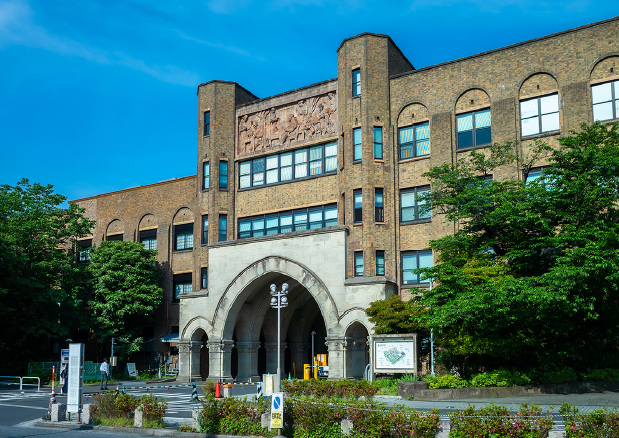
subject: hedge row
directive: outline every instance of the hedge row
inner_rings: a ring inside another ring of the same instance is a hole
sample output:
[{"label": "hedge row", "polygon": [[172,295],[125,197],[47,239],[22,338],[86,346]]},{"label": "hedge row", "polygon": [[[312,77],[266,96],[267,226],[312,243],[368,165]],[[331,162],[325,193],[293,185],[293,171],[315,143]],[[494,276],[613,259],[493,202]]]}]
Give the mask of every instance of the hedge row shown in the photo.
[{"label": "hedge row", "polygon": [[365,380],[319,380],[321,379],[299,380],[282,380],[282,388],[287,397],[307,396],[322,397],[357,398],[362,396],[368,398],[374,396],[379,390],[378,386]]}]

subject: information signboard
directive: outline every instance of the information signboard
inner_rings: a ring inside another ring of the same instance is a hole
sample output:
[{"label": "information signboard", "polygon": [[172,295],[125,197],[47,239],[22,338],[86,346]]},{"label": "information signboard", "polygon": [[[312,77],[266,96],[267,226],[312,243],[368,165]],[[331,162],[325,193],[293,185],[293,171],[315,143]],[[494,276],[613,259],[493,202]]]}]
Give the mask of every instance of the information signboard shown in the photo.
[{"label": "information signboard", "polygon": [[284,393],[272,393],[271,416],[271,428],[283,428],[283,415]]},{"label": "information signboard", "polygon": [[84,353],[84,344],[78,343],[69,344],[69,371],[68,382],[69,384],[67,398],[67,412],[72,413],[81,412],[81,404],[83,387],[82,384]]},{"label": "information signboard", "polygon": [[128,376],[133,377],[137,377],[138,375],[135,363],[126,363],[127,371]]},{"label": "information signboard", "polygon": [[408,335],[381,335],[371,336],[370,347],[371,351],[372,369],[373,373],[417,373],[417,334],[410,334]]}]

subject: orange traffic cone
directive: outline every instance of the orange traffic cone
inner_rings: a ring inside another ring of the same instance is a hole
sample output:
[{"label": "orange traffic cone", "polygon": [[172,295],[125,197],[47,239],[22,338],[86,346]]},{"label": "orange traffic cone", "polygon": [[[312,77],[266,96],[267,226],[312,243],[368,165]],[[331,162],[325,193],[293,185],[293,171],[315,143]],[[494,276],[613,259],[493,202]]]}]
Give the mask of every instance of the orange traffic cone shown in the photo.
[{"label": "orange traffic cone", "polygon": [[220,388],[219,380],[217,380],[215,394],[215,398],[222,398]]}]

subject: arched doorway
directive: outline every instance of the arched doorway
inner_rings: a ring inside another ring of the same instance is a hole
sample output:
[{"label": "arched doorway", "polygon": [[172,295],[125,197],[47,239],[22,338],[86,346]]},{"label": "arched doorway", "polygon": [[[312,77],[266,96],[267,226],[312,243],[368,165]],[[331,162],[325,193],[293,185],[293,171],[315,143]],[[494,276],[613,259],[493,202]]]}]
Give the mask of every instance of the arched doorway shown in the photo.
[{"label": "arched doorway", "polygon": [[364,325],[357,321],[355,321],[350,325],[346,331],[346,377],[350,377],[358,379],[362,379],[366,367],[369,361],[368,331]]}]

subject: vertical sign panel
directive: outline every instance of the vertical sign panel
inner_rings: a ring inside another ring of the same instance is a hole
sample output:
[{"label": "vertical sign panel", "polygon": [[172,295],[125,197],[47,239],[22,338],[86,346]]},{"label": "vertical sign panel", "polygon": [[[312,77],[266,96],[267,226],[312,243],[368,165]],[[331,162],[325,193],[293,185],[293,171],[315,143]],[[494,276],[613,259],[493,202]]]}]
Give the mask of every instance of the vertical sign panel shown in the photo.
[{"label": "vertical sign panel", "polygon": [[72,413],[76,413],[81,411],[82,387],[82,375],[83,365],[84,345],[79,343],[73,343],[69,345],[69,384],[67,400],[67,412]]},{"label": "vertical sign panel", "polygon": [[271,428],[283,428],[283,413],[284,393],[272,393],[271,420]]}]

